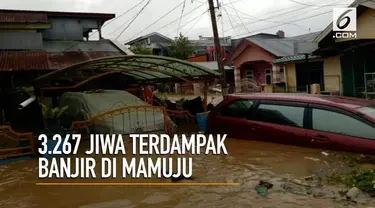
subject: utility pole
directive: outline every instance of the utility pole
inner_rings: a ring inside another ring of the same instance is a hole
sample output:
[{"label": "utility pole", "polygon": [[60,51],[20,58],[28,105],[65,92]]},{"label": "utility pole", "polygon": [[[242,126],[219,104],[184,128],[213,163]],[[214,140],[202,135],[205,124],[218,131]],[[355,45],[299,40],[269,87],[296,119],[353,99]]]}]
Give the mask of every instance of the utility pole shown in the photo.
[{"label": "utility pole", "polygon": [[221,86],[223,95],[225,95],[227,92],[227,87],[226,83],[224,67],[222,57],[220,40],[219,37],[218,32],[216,19],[215,8],[213,0],[208,0],[210,13],[211,15],[211,19],[213,31],[215,45],[217,60],[219,70],[221,74],[220,81]]}]

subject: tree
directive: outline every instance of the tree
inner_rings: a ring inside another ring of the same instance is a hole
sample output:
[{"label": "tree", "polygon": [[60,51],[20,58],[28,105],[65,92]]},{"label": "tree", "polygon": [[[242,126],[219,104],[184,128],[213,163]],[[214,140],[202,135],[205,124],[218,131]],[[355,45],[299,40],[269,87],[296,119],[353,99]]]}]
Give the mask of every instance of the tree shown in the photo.
[{"label": "tree", "polygon": [[145,48],[144,46],[140,44],[137,44],[133,46],[129,49],[135,54],[144,55],[152,55],[153,53],[152,54],[152,49]]},{"label": "tree", "polygon": [[194,46],[191,43],[188,39],[181,34],[180,35],[180,36],[173,41],[172,41],[170,46],[168,48],[168,56],[184,60],[186,60],[195,50]]}]

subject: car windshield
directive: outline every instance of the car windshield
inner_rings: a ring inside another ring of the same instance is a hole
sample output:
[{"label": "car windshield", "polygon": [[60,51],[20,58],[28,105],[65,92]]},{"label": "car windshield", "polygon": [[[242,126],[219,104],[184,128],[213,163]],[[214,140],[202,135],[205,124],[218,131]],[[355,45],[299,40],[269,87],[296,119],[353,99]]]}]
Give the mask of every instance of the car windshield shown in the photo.
[{"label": "car windshield", "polygon": [[358,110],[362,113],[375,119],[375,105],[373,106],[363,107],[356,109]]}]

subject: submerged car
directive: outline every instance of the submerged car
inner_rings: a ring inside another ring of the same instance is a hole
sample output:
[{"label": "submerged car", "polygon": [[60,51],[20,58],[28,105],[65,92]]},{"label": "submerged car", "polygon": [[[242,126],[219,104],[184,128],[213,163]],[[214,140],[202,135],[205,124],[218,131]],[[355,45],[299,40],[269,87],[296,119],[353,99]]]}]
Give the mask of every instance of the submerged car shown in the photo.
[{"label": "submerged car", "polygon": [[353,152],[365,154],[375,154],[375,101],[337,96],[325,95],[291,94],[284,93],[280,94],[274,93],[269,94],[265,93],[253,93],[249,94],[234,94],[226,96],[224,101],[211,110],[207,122],[209,133],[222,134],[226,134],[232,138],[246,139],[316,148]]}]

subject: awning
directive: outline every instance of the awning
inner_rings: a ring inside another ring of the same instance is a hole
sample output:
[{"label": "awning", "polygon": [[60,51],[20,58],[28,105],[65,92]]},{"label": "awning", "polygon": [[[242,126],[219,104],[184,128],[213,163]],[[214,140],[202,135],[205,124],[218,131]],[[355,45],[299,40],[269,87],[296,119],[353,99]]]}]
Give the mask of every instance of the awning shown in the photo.
[{"label": "awning", "polygon": [[[306,56],[304,55],[296,55],[292,56],[288,56],[276,59],[275,58],[272,62],[275,64],[287,63],[292,62],[302,61],[306,60]],[[318,59],[322,57],[315,55],[308,55],[308,58],[309,60],[314,59]]]},{"label": "awning", "polygon": [[34,80],[35,87],[39,88],[52,87],[58,87],[56,86],[51,86],[51,81],[60,83],[73,82],[76,87],[81,85],[91,80],[110,74],[119,73],[131,77],[139,83],[150,83],[173,82],[187,82],[203,80],[212,80],[219,77],[220,73],[194,63],[178,59],[161,56],[139,55],[127,55],[123,56],[115,56],[96,59],[79,63],[50,73],[40,77]]}]

